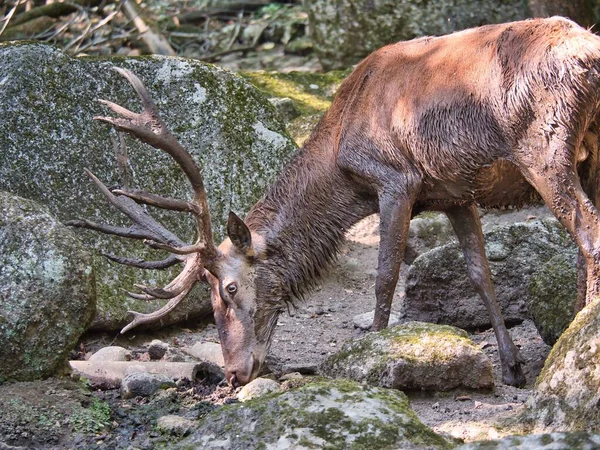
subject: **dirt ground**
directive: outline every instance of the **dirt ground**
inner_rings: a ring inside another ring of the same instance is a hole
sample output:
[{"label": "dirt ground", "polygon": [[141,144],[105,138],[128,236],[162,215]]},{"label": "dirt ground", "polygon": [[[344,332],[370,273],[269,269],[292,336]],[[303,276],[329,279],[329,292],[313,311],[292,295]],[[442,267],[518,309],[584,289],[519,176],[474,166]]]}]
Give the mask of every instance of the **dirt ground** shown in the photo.
[{"label": "dirt ground", "polygon": [[[285,313],[280,317],[267,364],[277,376],[298,367],[310,368],[317,366],[326,358],[337,351],[346,340],[358,338],[368,333],[354,326],[353,317],[373,310],[375,302],[374,289],[378,247],[378,218],[374,216],[359,223],[348,235],[348,241],[335,265],[315,290],[296,308]],[[534,382],[549,351],[530,320],[510,329],[510,333],[525,361],[525,371],[528,382],[525,388],[519,389],[502,384],[496,341],[492,330],[471,331],[471,337],[493,361],[496,386],[491,392],[455,391],[444,393],[413,392],[409,394],[414,409],[423,422],[438,432],[470,441],[480,439],[492,439],[510,432],[510,426],[506,426],[505,419],[512,417],[529,396]],[[131,349],[136,357],[142,357],[150,341],[157,338],[167,342],[175,353],[182,353],[197,342],[206,341],[218,342],[216,328],[209,323],[187,328],[171,328],[151,335],[143,334],[128,337],[94,336],[83,342],[87,353],[107,345],[120,345]],[[546,215],[545,211],[533,210],[504,215],[491,215],[483,220],[489,224],[497,224]],[[207,392],[205,401],[218,404],[234,397],[234,392],[221,387],[220,390]],[[404,266],[394,301],[393,312],[398,315],[404,294],[404,280],[407,270]]]}]

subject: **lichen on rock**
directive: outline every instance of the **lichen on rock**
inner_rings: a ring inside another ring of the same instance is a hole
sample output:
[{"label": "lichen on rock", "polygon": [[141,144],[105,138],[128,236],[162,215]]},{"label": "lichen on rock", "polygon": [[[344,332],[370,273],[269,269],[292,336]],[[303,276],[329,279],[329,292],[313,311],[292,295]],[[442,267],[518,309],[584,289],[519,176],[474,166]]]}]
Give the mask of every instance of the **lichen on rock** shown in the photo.
[{"label": "lichen on rock", "polygon": [[[543,332],[544,337],[550,340],[555,339],[569,322],[576,298],[576,278],[575,263],[577,256],[577,247],[565,229],[554,219],[546,219],[497,227],[485,234],[485,248],[499,305],[507,323],[519,323],[531,317]],[[403,306],[406,319],[448,324],[466,329],[491,326],[487,310],[469,278],[462,250],[458,243],[450,243],[424,253],[417,257],[409,270],[406,285],[406,296]]]},{"label": "lichen on rock", "polygon": [[176,449],[209,448],[238,450],[251,448],[258,449],[324,448],[331,449],[386,449],[391,448],[414,449],[438,449],[453,448],[450,442],[421,423],[414,412],[410,409],[407,397],[401,392],[363,385],[345,380],[335,380],[310,383],[284,393],[267,395],[244,403],[225,406],[203,418],[195,431],[186,439],[171,447]]},{"label": "lichen on rock", "polygon": [[95,312],[94,277],[91,254],[70,229],[64,226],[44,207],[35,202],[0,191],[0,343],[0,382],[7,380],[30,380],[48,377],[61,368]]},{"label": "lichen on rock", "polygon": [[[169,128],[195,158],[203,173],[210,204],[216,239],[222,238],[228,213],[231,209],[243,217],[296,151],[296,147],[267,99],[240,77],[217,67],[197,61],[155,56],[134,58],[72,58],[50,46],[32,43],[2,43],[0,50],[0,188],[43,203],[62,221],[82,217],[115,225],[128,225],[126,219],[111,209],[85,176],[83,168],[88,168],[110,187],[121,184],[109,136],[115,133],[106,125],[93,120],[93,116],[110,114],[108,110],[97,102],[98,98],[107,99],[134,111],[140,111],[139,101],[131,86],[110,68],[117,66],[131,70],[139,76],[148,88]],[[118,329],[128,322],[127,310],[146,312],[158,309],[165,301],[146,302],[126,298],[122,290],[132,290],[135,282],[155,286],[165,285],[179,269],[152,272],[118,265],[97,256],[94,262],[97,278],[98,313],[92,328]],[[163,153],[127,137],[132,187],[151,191],[166,196],[186,199],[190,197],[189,183],[173,161]],[[139,243],[83,231],[78,233],[89,247],[136,258],[163,259],[164,253],[146,248]],[[168,324],[210,312],[210,304],[205,288],[196,288],[163,323]],[[182,239],[190,242],[194,237],[193,221],[180,214],[152,209],[152,214]]]},{"label": "lichen on rock", "polygon": [[471,27],[522,19],[528,16],[527,2],[520,0],[508,0],[501,2],[489,0],[462,0],[459,7],[456,1],[442,0],[423,1],[419,0],[308,0],[305,4],[309,19],[309,28],[314,50],[325,70],[348,67],[378,48],[393,42],[429,35],[440,35]]},{"label": "lichen on rock", "polygon": [[375,333],[371,333],[360,339],[347,342],[343,345],[339,352],[329,357],[321,367],[321,372],[328,376],[346,378],[388,388],[419,390],[447,390],[460,387],[478,389],[487,389],[493,387],[492,363],[473,343],[464,331],[454,327],[417,322],[409,322]]},{"label": "lichen on rock", "polygon": [[600,359],[600,297],[591,301],[576,317],[554,346],[536,383],[535,390],[527,402],[521,420],[537,431],[560,431],[564,430],[600,432]]}]

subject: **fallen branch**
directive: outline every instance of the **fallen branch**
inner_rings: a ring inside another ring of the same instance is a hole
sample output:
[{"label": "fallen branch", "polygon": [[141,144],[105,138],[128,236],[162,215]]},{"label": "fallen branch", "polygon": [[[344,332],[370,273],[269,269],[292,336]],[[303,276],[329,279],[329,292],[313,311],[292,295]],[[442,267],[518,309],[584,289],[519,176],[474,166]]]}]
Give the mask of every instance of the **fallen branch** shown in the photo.
[{"label": "fallen branch", "polygon": [[36,7],[26,12],[19,14],[13,18],[10,27],[14,27],[40,17],[45,17],[56,18],[70,14],[79,10],[79,7],[70,3],[52,3],[37,7]]},{"label": "fallen branch", "polygon": [[135,4],[130,0],[123,0],[122,5],[124,13],[129,20],[132,21],[140,34],[140,37],[148,49],[150,53],[169,56],[175,56],[175,52],[163,35],[158,32],[151,29],[142,18]]}]

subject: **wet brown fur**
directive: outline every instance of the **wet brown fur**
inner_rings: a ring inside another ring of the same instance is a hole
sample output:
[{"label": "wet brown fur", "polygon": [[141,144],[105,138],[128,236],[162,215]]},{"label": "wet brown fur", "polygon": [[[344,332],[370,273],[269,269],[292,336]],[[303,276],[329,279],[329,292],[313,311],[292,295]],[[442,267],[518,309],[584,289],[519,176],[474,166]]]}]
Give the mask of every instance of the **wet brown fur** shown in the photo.
[{"label": "wet brown fur", "polygon": [[[565,19],[556,18],[487,26],[436,38],[423,38],[384,47],[366,58],[341,86],[332,106],[300,153],[260,202],[255,205],[245,221],[249,227],[266,236],[272,261],[278,280],[292,289],[278,288],[285,299],[302,292],[302,286],[313,281],[334,256],[346,230],[363,217],[377,211],[377,192],[382,182],[379,174],[368,170],[372,160],[395,169],[402,176],[420,178],[423,184],[414,206],[414,214],[429,209],[440,210],[449,204],[474,202],[484,208],[518,207],[541,202],[540,196],[519,170],[519,154],[524,152],[526,132],[536,121],[551,134],[553,124],[539,115],[539,104],[544,102],[554,109],[553,120],[557,122],[571,120],[561,116],[561,110],[595,110],[598,97],[598,71],[600,67],[600,40]],[[581,114],[582,123],[570,124],[573,134],[569,137],[574,152],[593,116]],[[588,179],[597,159],[594,152],[579,169]]]},{"label": "wet brown fur", "polygon": [[485,26],[441,37],[423,38],[386,46],[363,60],[342,84],[331,107],[293,162],[251,211],[245,221],[250,230],[264,238],[265,253],[255,261],[257,305],[255,331],[259,339],[269,342],[278,314],[285,306],[311,286],[336,254],[347,229],[362,218],[379,211],[381,218],[381,243],[376,291],[377,305],[374,328],[386,326],[411,216],[427,209],[447,212],[465,252],[470,276],[488,307],[500,344],[505,382],[516,385],[524,384],[517,351],[507,333],[496,302],[483,247],[483,238],[475,206],[490,208],[518,207],[544,200],[577,241],[587,263],[587,294],[600,294],[600,241],[596,203],[598,173],[598,113],[600,86],[600,38],[564,18],[551,18]]}]

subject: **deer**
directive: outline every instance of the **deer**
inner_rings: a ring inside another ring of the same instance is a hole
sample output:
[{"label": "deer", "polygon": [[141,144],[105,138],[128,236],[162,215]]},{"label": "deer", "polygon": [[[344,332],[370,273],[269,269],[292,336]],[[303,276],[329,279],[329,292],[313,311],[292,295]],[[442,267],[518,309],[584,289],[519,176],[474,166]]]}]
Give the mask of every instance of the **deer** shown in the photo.
[{"label": "deer", "polygon": [[[226,381],[234,387],[248,383],[258,375],[264,363],[279,315],[291,304],[303,298],[335,258],[349,228],[368,215],[380,214],[380,241],[375,289],[376,301],[372,331],[387,327],[411,218],[423,211],[441,211],[449,218],[465,257],[469,276],[488,311],[498,343],[503,384],[524,386],[523,360],[510,337],[497,302],[486,256],[478,208],[507,208],[544,202],[580,247],[578,292],[584,304],[600,294],[600,235],[598,205],[598,137],[600,129],[600,38],[565,18],[552,17],[478,27],[439,37],[425,37],[385,46],[366,57],[341,84],[331,106],[292,161],[242,221],[233,211],[228,216],[225,241],[214,244],[205,186],[196,162],[171,134],[143,83],[131,72],[116,68],[136,90],[144,110],[137,114],[109,101],[99,100],[118,117],[100,116],[94,118],[169,154],[187,176],[193,192],[190,200],[174,199],[130,188],[109,189],[88,170],[88,175],[110,201],[135,223],[131,228],[117,228],[79,219],[68,224],[145,241],[149,246],[172,253],[164,261],[141,261],[115,256],[117,262],[155,269],[183,263],[182,272],[164,288],[138,286],[142,293],[129,293],[136,298],[169,300],[163,308],[148,314],[133,312],[133,321],[121,331],[159,320],[171,311],[199,281],[209,283],[211,303],[224,357]],[[197,239],[192,245],[182,242],[148,214],[144,205],[191,213],[197,224]]]}]

